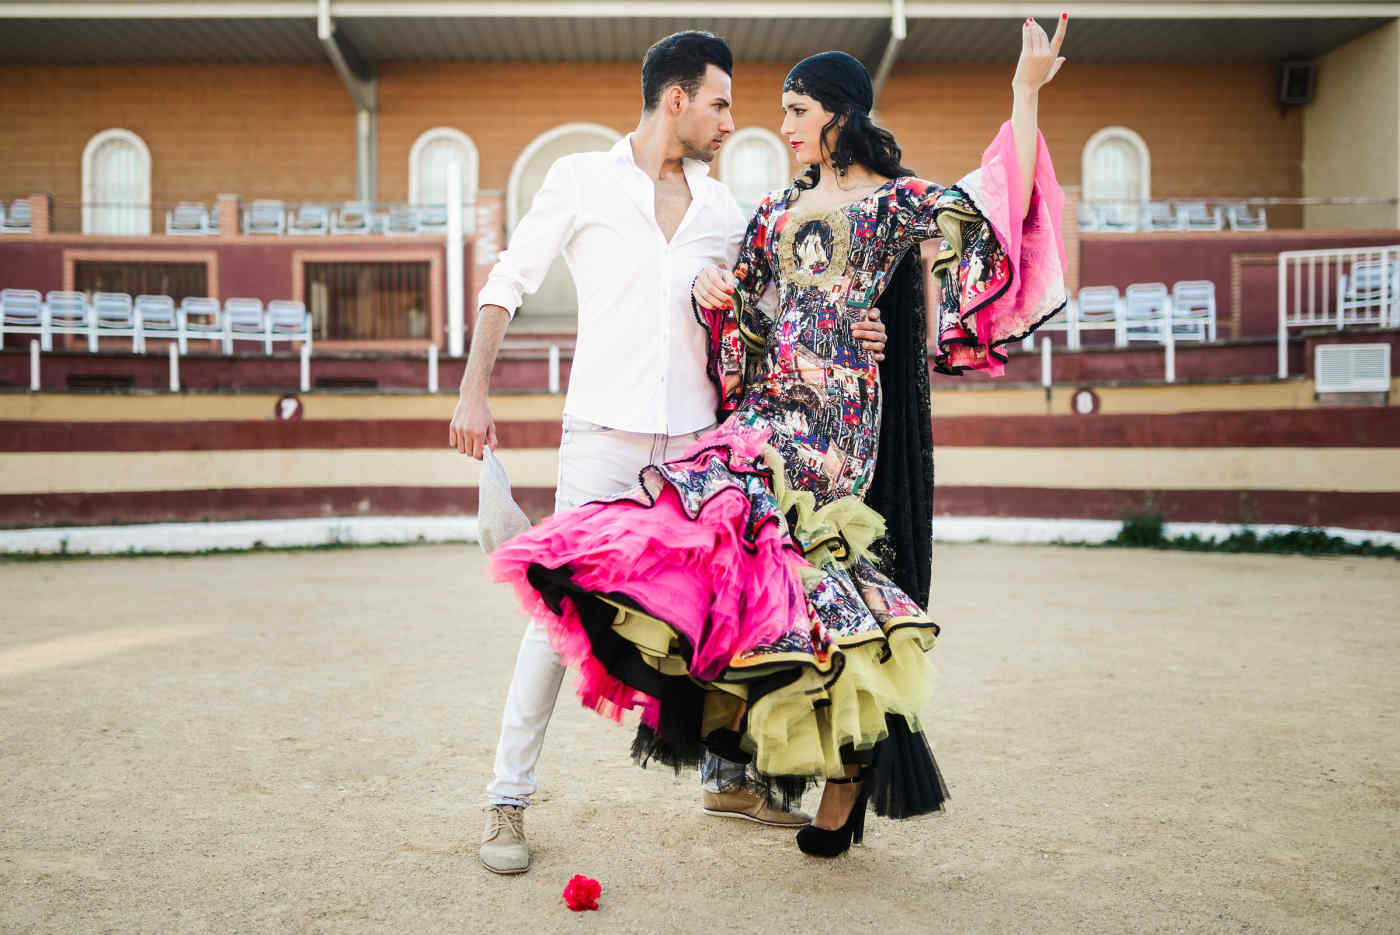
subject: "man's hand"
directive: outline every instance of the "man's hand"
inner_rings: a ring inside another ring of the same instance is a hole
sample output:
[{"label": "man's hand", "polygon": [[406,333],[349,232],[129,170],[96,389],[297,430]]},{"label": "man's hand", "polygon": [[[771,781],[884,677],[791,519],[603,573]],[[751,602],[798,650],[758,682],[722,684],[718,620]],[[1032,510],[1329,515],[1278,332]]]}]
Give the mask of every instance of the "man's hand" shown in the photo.
[{"label": "man's hand", "polygon": [[880,318],[880,311],[878,307],[872,307],[868,312],[865,319],[851,326],[852,336],[861,342],[862,346],[871,353],[872,359],[878,362],[884,359],[884,351],[887,341],[886,329]]},{"label": "man's hand", "polygon": [[463,394],[459,399],[450,422],[449,445],[477,460],[484,458],[484,449],[488,446],[494,449],[497,445],[496,429],[491,411],[485,397],[474,394]]},{"label": "man's hand", "polygon": [[702,268],[695,281],[693,289],[693,296],[698,305],[704,308],[712,309],[731,308],[733,304],[732,294],[737,286],[737,280],[727,267],[717,264]]}]

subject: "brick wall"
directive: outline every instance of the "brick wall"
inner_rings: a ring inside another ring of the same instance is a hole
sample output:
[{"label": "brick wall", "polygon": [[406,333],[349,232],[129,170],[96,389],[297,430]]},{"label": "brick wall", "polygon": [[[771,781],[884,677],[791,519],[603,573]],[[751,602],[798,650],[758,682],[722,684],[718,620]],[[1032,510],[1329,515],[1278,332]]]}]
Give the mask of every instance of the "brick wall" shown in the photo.
[{"label": "brick wall", "polygon": [[[1281,118],[1276,102],[1274,66],[1077,65],[1070,62],[1045,92],[1040,104],[1040,120],[1063,185],[1081,185],[1080,163],[1083,146],[1094,132],[1108,126],[1126,126],[1143,136],[1151,156],[1153,197],[1250,195],[1296,197],[1302,193],[1302,112],[1294,108]],[[935,181],[950,182],[977,165],[983,148],[1010,113],[1012,67],[968,65],[902,65],[886,84],[881,101],[881,121],[895,132],[906,152],[906,164]]]},{"label": "brick wall", "polygon": [[[184,199],[212,201],[218,191],[291,200],[340,200],[354,195],[354,128],[351,101],[328,66],[0,66],[0,126],[0,198],[52,190],[57,230],[80,228],[81,150],[94,132],[120,126],[141,135],[152,151],[156,230],[160,230],[165,205]],[[1151,148],[1154,196],[1250,194],[1292,196],[1301,194],[1302,123],[1299,110],[1282,117],[1273,102],[1273,67],[1068,66],[1045,96],[1040,113],[1064,185],[1078,185],[1080,152],[1092,132],[1117,123],[1139,131]],[[503,189],[519,152],[538,134],[571,120],[600,123],[624,133],[635,125],[640,107],[638,68],[633,64],[505,65],[452,63],[433,65],[381,66],[378,178],[381,201],[407,198],[409,149],[418,135],[434,125],[458,126],[474,138],[481,156],[481,188]],[[1010,62],[1005,66],[902,65],[885,87],[881,120],[898,134],[909,165],[936,181],[950,182],[976,165],[981,150],[1009,111]],[[740,64],[735,81],[736,123],[777,129],[779,89],[787,64]]]},{"label": "brick wall", "polygon": [[53,192],[56,230],[81,230],[81,160],[84,146],[95,133],[114,126],[130,130],[147,142],[152,158],[153,231],[163,231],[164,210],[180,199],[212,203],[219,192],[236,192],[245,198],[278,197],[293,200],[337,200],[353,197],[354,137],[353,106],[330,66],[0,66],[0,127],[0,197],[15,198],[41,191]]}]

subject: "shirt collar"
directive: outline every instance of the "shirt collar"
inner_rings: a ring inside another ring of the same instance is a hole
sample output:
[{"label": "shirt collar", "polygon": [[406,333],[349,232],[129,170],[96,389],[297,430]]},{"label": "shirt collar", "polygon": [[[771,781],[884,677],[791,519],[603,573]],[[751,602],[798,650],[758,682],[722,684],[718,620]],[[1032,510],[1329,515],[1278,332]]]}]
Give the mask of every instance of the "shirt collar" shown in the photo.
[{"label": "shirt collar", "polygon": [[[683,160],[683,169],[692,193],[692,197],[699,197],[697,182],[709,175],[711,165],[701,160],[687,158]],[[637,171],[641,171],[635,160],[631,145],[631,141],[634,134],[630,133],[624,136],[611,148],[610,153],[623,164]]]}]

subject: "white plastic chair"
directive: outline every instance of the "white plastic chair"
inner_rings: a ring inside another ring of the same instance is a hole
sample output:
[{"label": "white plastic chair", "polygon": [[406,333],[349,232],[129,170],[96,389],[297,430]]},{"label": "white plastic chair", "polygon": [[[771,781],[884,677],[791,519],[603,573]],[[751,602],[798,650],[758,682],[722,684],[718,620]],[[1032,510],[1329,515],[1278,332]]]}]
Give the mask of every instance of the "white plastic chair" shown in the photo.
[{"label": "white plastic chair", "polygon": [[1138,204],[1132,203],[1108,203],[1100,206],[1100,221],[1099,230],[1103,232],[1124,233],[1136,233],[1140,228]]},{"label": "white plastic chair", "polygon": [[1121,316],[1119,318],[1116,343],[1121,347],[1126,346],[1133,340],[1150,340],[1161,344],[1166,342],[1166,330],[1171,320],[1171,304],[1166,285],[1162,283],[1134,283],[1125,290]]},{"label": "white plastic chair", "polygon": [[76,291],[52,290],[45,295],[45,311],[48,327],[44,350],[52,350],[52,336],[58,334],[89,335],[93,328],[91,308],[84,293]]},{"label": "white plastic chair", "polygon": [[1248,206],[1243,203],[1233,203],[1225,206],[1226,215],[1231,229],[1239,231],[1264,231],[1268,230],[1265,209],[1261,206],[1251,212]]},{"label": "white plastic chair", "polygon": [[271,234],[280,235],[286,233],[286,211],[283,202],[279,200],[255,200],[249,209],[244,210],[244,234]]},{"label": "white plastic chair", "polygon": [[268,334],[267,342],[268,354],[274,341],[301,342],[309,347],[312,342],[312,319],[303,302],[291,300],[275,300],[268,303],[267,308]]},{"label": "white plastic chair", "polygon": [[1101,330],[1113,331],[1116,337],[1121,309],[1121,299],[1117,288],[1113,286],[1089,286],[1080,288],[1075,304],[1076,324],[1076,340],[1078,341],[1084,331]]},{"label": "white plastic chair", "polygon": [[180,333],[178,338],[179,352],[182,356],[188,353],[188,342],[190,338],[222,341],[223,333],[223,326],[220,306],[218,300],[206,297],[186,297],[181,301],[178,311],[178,318]]},{"label": "white plastic chair", "polygon": [[1184,230],[1191,231],[1219,231],[1224,229],[1223,212],[1219,207],[1209,210],[1204,202],[1182,202],[1177,204],[1177,216],[1179,227]]},{"label": "white plastic chair", "polygon": [[180,202],[174,209],[166,212],[166,235],[206,236],[214,232],[210,225],[209,211],[204,204],[192,202]]},{"label": "white plastic chair", "polygon": [[228,298],[224,304],[224,353],[232,356],[234,340],[257,341],[263,343],[267,352],[270,353],[270,342],[268,336],[263,302],[256,298]]},{"label": "white plastic chair", "polygon": [[447,208],[446,204],[430,204],[422,206],[419,219],[419,232],[427,234],[446,234],[448,225]]},{"label": "white plastic chair", "polygon": [[1400,323],[1400,308],[1396,307],[1400,299],[1400,267],[1388,260],[1370,260],[1353,262],[1349,272],[1339,275],[1337,285],[1338,305],[1337,312],[1339,328],[1348,323],[1363,323],[1376,322],[1385,327],[1388,320]]},{"label": "white plastic chair", "polygon": [[0,222],[0,233],[7,233],[26,234],[31,233],[31,211],[30,202],[26,199],[21,199],[13,202],[9,210]]},{"label": "white plastic chair", "polygon": [[4,334],[9,333],[40,335],[41,345],[48,349],[48,330],[44,321],[44,312],[41,294],[36,290],[4,289],[0,294],[0,349],[4,344]]},{"label": "white plastic chair", "polygon": [[347,201],[342,203],[331,219],[331,233],[335,235],[348,234],[367,234],[372,232],[373,216],[369,203],[364,201]]},{"label": "white plastic chair", "polygon": [[415,234],[420,232],[420,213],[417,207],[412,205],[393,205],[389,212],[387,233],[392,234]]},{"label": "white plastic chair", "polygon": [[1097,232],[1100,228],[1100,213],[1097,205],[1085,202],[1081,202],[1079,206],[1079,228],[1081,232]]},{"label": "white plastic chair", "polygon": [[146,353],[146,339],[150,337],[171,339],[179,343],[182,336],[174,300],[171,296],[142,294],[136,297],[134,304],[134,312],[136,323],[136,337],[134,351],[138,353]]},{"label": "white plastic chair", "polygon": [[304,235],[324,235],[329,232],[330,218],[330,210],[325,204],[306,203],[299,206],[290,226],[290,233]]},{"label": "white plastic chair", "polygon": [[1021,346],[1024,351],[1033,352],[1037,344],[1037,337],[1051,331],[1061,331],[1065,333],[1065,344],[1068,349],[1076,349],[1080,346],[1078,328],[1076,302],[1072,297],[1060,312],[1040,324],[1036,330],[1022,339]]},{"label": "white plastic chair", "polygon": [[1217,333],[1217,316],[1215,286],[1214,281],[1180,281],[1173,284],[1171,295],[1171,319],[1174,341],[1193,340],[1215,342]]},{"label": "white plastic chair", "polygon": [[95,353],[99,348],[99,339],[104,336],[109,337],[126,337],[132,340],[133,353],[139,343],[137,323],[134,314],[132,297],[125,293],[113,293],[97,292],[92,299],[93,328],[89,331],[89,350]]},{"label": "white plastic chair", "polygon": [[1144,225],[1148,231],[1172,231],[1181,229],[1176,215],[1171,206],[1168,202],[1155,202],[1148,202],[1144,209]]}]

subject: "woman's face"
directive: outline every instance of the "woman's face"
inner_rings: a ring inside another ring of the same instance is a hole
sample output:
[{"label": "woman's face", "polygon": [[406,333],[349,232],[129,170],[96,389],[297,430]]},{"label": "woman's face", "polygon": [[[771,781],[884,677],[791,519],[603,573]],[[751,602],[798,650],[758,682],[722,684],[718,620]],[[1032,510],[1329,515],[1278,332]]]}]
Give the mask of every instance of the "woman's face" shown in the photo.
[{"label": "woman's face", "polygon": [[[823,129],[834,115],[812,97],[786,90],[780,99],[784,115],[781,132],[788,141],[797,162],[803,165],[823,162],[823,150],[821,144]],[[833,128],[827,135],[826,151],[828,155],[835,147],[838,129]]]}]

